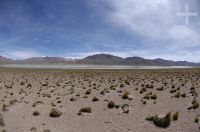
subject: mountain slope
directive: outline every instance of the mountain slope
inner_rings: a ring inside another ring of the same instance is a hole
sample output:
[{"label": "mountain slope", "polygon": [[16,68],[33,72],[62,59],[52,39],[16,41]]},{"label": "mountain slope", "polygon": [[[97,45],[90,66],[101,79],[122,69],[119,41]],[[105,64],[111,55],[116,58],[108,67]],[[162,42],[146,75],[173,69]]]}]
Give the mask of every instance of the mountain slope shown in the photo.
[{"label": "mountain slope", "polygon": [[11,59],[4,57],[0,56],[0,64],[5,64],[14,63],[15,61]]}]

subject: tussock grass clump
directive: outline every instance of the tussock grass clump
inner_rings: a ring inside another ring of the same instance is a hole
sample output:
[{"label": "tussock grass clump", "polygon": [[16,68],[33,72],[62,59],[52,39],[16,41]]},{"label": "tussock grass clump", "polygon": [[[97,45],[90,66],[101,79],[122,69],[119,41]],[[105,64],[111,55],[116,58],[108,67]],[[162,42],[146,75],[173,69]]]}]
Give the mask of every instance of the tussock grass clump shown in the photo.
[{"label": "tussock grass clump", "polygon": [[150,94],[148,93],[147,92],[143,98],[149,100],[150,98]]},{"label": "tussock grass clump", "polygon": [[120,88],[122,88],[126,86],[124,84],[120,84]]},{"label": "tussock grass clump", "polygon": [[47,129],[42,132],[51,132],[51,130]]},{"label": "tussock grass clump", "polygon": [[147,117],[146,120],[151,121],[155,124],[154,125],[158,126],[156,127],[166,128],[170,125],[171,121],[171,112],[167,113],[165,117],[158,117],[158,115]]},{"label": "tussock grass clump", "polygon": [[115,107],[115,102],[111,101],[110,101],[107,106],[110,110],[111,109]]},{"label": "tussock grass clump", "polygon": [[84,93],[87,95],[91,94],[91,91],[93,90],[89,89]]},{"label": "tussock grass clump", "polygon": [[180,92],[177,92],[174,97],[176,98],[180,98],[181,95]]},{"label": "tussock grass clump", "polygon": [[34,111],[33,114],[33,116],[39,116],[41,114],[37,111]]},{"label": "tussock grass clump", "polygon": [[151,97],[152,100],[156,100],[157,98],[157,94],[153,94]]},{"label": "tussock grass clump", "polygon": [[116,89],[114,85],[111,85],[110,88],[110,90],[116,90]]},{"label": "tussock grass clump", "polygon": [[95,102],[99,101],[100,100],[96,97],[93,97],[92,101]]},{"label": "tussock grass clump", "polygon": [[176,89],[173,89],[168,92],[172,93],[175,93],[176,91]]},{"label": "tussock grass clump", "polygon": [[195,98],[192,102],[192,106],[194,110],[195,109],[199,108],[199,104],[196,100]]},{"label": "tussock grass clump", "polygon": [[194,122],[197,123],[199,122],[200,115],[197,115],[195,118]]},{"label": "tussock grass clump", "polygon": [[77,99],[78,98],[72,97],[71,96],[70,101],[76,101]]},{"label": "tussock grass clump", "polygon": [[84,113],[91,113],[92,112],[92,108],[90,107],[83,107],[85,108],[81,108],[79,111],[79,113],[83,112]]},{"label": "tussock grass clump", "polygon": [[140,94],[142,94],[147,91],[146,88],[143,87],[140,91]]},{"label": "tussock grass clump", "polygon": [[131,85],[130,84],[128,80],[125,80],[125,84],[127,85]]},{"label": "tussock grass clump", "polygon": [[4,115],[0,114],[0,126],[3,127],[5,126],[4,119],[3,121],[3,116]]},{"label": "tussock grass clump", "polygon": [[21,85],[25,85],[25,82],[22,81],[20,84]]},{"label": "tussock grass clump", "polygon": [[186,93],[182,93],[181,96],[183,98],[187,97],[186,96]]},{"label": "tussock grass clump", "polygon": [[178,120],[179,114],[179,112],[177,112],[173,115],[173,119],[174,121]]},{"label": "tussock grass clump", "polygon": [[52,109],[49,115],[49,116],[54,118],[59,117],[63,114],[62,112],[56,109]]},{"label": "tussock grass clump", "polygon": [[158,88],[155,90],[162,91],[164,90],[164,87],[162,86]]},{"label": "tussock grass clump", "polygon": [[35,107],[40,104],[45,104],[41,101],[35,101],[37,102],[33,103],[32,107]]},{"label": "tussock grass clump", "polygon": [[175,87],[174,83],[171,87],[171,88],[175,88]]},{"label": "tussock grass clump", "polygon": [[129,99],[129,93],[125,91],[122,96],[122,99]]},{"label": "tussock grass clump", "polygon": [[3,112],[8,111],[7,106],[6,104],[3,104],[2,111],[5,111]]}]

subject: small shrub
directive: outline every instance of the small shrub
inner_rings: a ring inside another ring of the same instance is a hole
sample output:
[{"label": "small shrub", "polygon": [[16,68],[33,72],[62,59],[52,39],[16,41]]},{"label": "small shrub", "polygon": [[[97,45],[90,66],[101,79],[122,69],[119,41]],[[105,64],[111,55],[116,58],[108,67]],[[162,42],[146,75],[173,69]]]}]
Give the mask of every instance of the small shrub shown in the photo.
[{"label": "small shrub", "polygon": [[180,92],[177,92],[174,97],[176,98],[180,98],[180,94],[181,96]]},{"label": "small shrub", "polygon": [[41,114],[37,111],[34,111],[33,114],[33,116],[39,116]]},{"label": "small shrub", "polygon": [[121,105],[115,105],[115,107],[117,110],[120,106]]},{"label": "small shrub", "polygon": [[0,126],[3,127],[5,126],[4,119],[3,121],[3,116],[4,115],[0,114]]},{"label": "small shrub", "polygon": [[61,111],[54,109],[52,109],[49,115],[51,117],[55,118],[56,117],[60,117],[63,113]]},{"label": "small shrub", "polygon": [[164,87],[162,86],[158,88],[155,90],[162,91],[164,90]]},{"label": "small shrub", "polygon": [[166,128],[170,125],[171,119],[171,114],[169,111],[168,115],[167,113],[165,117],[158,117],[158,115],[152,116],[147,117],[146,120],[151,121],[155,124],[154,125],[158,126],[156,127]]},{"label": "small shrub", "polygon": [[104,90],[100,92],[101,95],[105,95],[105,91]]},{"label": "small shrub", "polygon": [[122,96],[122,99],[129,99],[129,93],[128,92],[124,92]]},{"label": "small shrub", "polygon": [[91,89],[90,89],[86,91],[85,94],[87,95],[91,94]]},{"label": "small shrub", "polygon": [[199,108],[199,104],[195,99],[192,101],[192,105],[193,109],[195,109]]},{"label": "small shrub", "polygon": [[42,132],[51,132],[51,130],[47,129]]},{"label": "small shrub", "polygon": [[150,94],[148,93],[147,92],[143,98],[149,100],[150,98]]},{"label": "small shrub", "polygon": [[77,99],[75,97],[71,97],[70,100],[71,101],[76,101]]},{"label": "small shrub", "polygon": [[196,122],[194,123],[198,123],[199,121],[199,117],[200,115],[198,115],[199,116],[196,116],[194,121]]},{"label": "small shrub", "polygon": [[111,109],[115,107],[115,102],[111,101],[110,101],[107,106],[110,110]]},{"label": "small shrub", "polygon": [[91,100],[94,102],[98,101],[100,100],[96,97],[95,97]]},{"label": "small shrub", "polygon": [[157,95],[155,94],[154,93],[151,97],[151,99],[156,100],[157,99]]},{"label": "small shrub", "polygon": [[181,97],[185,98],[186,97],[186,93],[182,93],[184,94],[181,94]]},{"label": "small shrub", "polygon": [[179,114],[179,112],[177,112],[173,115],[173,119],[174,121],[178,120]]},{"label": "small shrub", "polygon": [[168,92],[172,93],[175,93],[176,91],[176,89],[173,89]]},{"label": "small shrub", "polygon": [[111,85],[110,88],[111,90],[115,90],[115,86],[113,85]]},{"label": "small shrub", "polygon": [[124,84],[120,84],[120,88],[122,88],[126,86]]},{"label": "small shrub", "polygon": [[140,91],[140,94],[142,94],[147,91],[146,88],[143,87]]},{"label": "small shrub", "polygon": [[6,104],[3,104],[2,111],[8,111],[7,106]]},{"label": "small shrub", "polygon": [[81,108],[79,111],[79,113],[83,112],[84,113],[91,113],[92,111],[91,107],[83,107],[85,108]]},{"label": "small shrub", "polygon": [[125,80],[125,84],[127,85],[131,85],[130,84],[128,80]]},{"label": "small shrub", "polygon": [[25,85],[25,82],[21,82],[20,85]]}]

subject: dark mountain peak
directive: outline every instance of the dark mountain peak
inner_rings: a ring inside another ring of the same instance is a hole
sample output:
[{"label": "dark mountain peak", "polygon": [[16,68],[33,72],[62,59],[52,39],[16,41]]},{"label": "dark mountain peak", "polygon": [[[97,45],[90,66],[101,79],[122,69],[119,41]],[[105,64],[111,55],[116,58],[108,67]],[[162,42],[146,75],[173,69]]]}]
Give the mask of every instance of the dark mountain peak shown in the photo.
[{"label": "dark mountain peak", "polygon": [[136,56],[132,56],[134,57],[130,57],[124,58],[127,60],[144,60],[144,58]]},{"label": "dark mountain peak", "polygon": [[118,58],[123,59],[120,57],[109,54],[105,54],[101,53],[101,54],[90,55],[90,56],[84,58],[91,58],[95,59],[98,58],[96,59],[103,58],[101,59],[110,58]]},{"label": "dark mountain peak", "polygon": [[90,64],[110,64],[108,65],[115,64],[119,64],[122,60],[123,62],[123,58],[116,56],[108,54],[105,54],[101,53],[103,54],[97,54],[90,56],[88,56],[79,61],[79,63]]}]

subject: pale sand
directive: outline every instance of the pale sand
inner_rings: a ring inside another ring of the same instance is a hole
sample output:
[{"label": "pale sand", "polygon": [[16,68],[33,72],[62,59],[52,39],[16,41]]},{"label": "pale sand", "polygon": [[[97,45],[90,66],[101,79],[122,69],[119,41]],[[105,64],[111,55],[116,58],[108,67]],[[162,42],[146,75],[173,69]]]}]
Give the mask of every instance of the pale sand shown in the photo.
[{"label": "pale sand", "polygon": [[[186,109],[191,106],[192,101],[194,97],[190,92],[190,89],[194,84],[197,95],[200,95],[200,70],[196,69],[174,70],[101,70],[39,70],[7,69],[0,69],[0,108],[1,108],[0,112],[3,116],[5,126],[0,128],[1,130],[5,129],[8,132],[42,132],[46,129],[48,129],[52,132],[148,132],[200,132],[200,123],[195,123],[194,121],[196,116],[200,114],[200,108],[190,110]],[[156,127],[152,122],[145,120],[147,116],[156,114],[160,115],[164,115],[170,112],[174,113],[179,110],[179,117],[177,121],[172,121],[169,127],[165,128]],[[129,113],[122,113],[121,107],[119,108],[108,109],[107,105],[110,100],[121,106],[124,104],[129,104]],[[157,100],[146,100],[148,104],[144,105],[141,101],[145,94],[150,91],[157,94]],[[50,117],[48,113],[54,108],[64,113],[60,117],[54,118]],[[92,113],[82,113],[82,115],[77,115],[79,111],[83,107],[92,107]],[[154,88],[147,88],[147,91],[140,95],[141,85],[152,84]],[[186,97],[172,98],[179,90],[181,94],[186,92]],[[129,99],[122,99],[122,95],[124,91],[130,92]],[[181,88],[175,93],[168,92],[173,89],[172,84],[176,85],[174,89]],[[33,111],[37,111],[41,114],[38,116],[33,116]],[[94,102],[92,101],[93,97],[97,97],[100,101]],[[3,104],[7,104],[6,111],[2,111]],[[155,90],[163,85],[164,90],[161,91]],[[92,89],[90,94],[86,95],[85,93],[88,89]],[[75,97],[77,101],[70,101],[70,97]],[[33,104],[38,101],[42,101],[34,107]],[[10,104],[11,100],[17,100],[17,102]],[[99,93],[105,89],[105,95]],[[200,103],[200,98],[196,96],[196,100]],[[109,87],[114,84],[114,90]],[[119,87],[123,83],[125,87]],[[130,83],[128,86],[125,82],[126,81]],[[162,83],[166,82],[166,86]],[[84,98],[85,95],[89,98]],[[29,83],[31,86],[27,87]]]}]

